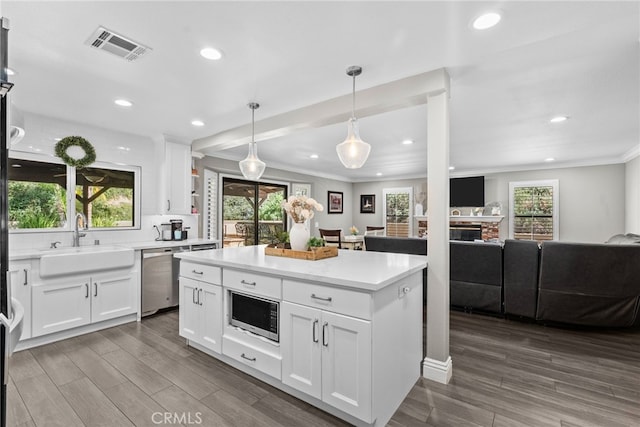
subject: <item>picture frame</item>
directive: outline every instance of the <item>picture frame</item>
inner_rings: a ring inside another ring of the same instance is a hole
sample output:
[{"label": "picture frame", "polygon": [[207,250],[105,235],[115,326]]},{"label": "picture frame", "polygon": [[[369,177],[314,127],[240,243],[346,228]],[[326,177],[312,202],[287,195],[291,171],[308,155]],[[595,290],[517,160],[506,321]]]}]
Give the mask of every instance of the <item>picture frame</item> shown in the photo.
[{"label": "picture frame", "polygon": [[311,184],[296,183],[292,183],[291,186],[291,195],[298,196],[302,196],[311,197]]},{"label": "picture frame", "polygon": [[327,207],[327,214],[343,214],[343,192],[332,191],[328,191],[327,202],[328,200]]},{"label": "picture frame", "polygon": [[368,194],[366,195],[360,195],[360,213],[371,213],[371,214],[375,213],[375,194]]}]

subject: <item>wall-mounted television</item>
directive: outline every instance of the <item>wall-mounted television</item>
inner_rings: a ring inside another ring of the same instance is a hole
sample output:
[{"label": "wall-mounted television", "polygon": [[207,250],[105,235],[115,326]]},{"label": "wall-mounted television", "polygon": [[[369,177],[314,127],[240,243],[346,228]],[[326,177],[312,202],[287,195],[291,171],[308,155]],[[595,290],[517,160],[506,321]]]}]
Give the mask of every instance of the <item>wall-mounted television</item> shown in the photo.
[{"label": "wall-mounted television", "polygon": [[477,177],[454,178],[450,178],[450,207],[484,207],[485,203],[484,198],[484,176],[475,176]]}]

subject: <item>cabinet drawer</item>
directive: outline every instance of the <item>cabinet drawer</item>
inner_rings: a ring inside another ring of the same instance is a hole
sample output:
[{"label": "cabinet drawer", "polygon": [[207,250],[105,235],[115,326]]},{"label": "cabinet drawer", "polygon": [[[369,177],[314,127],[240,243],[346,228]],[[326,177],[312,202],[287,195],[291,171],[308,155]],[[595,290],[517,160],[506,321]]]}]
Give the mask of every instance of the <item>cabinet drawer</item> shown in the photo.
[{"label": "cabinet drawer", "polygon": [[281,381],[281,357],[267,353],[261,350],[238,341],[231,337],[225,335],[223,338],[222,348],[223,354],[232,358],[242,363],[277,379]]},{"label": "cabinet drawer", "polygon": [[328,311],[368,320],[371,320],[371,296],[367,293],[344,289],[288,280],[283,280],[283,300],[317,308]]},{"label": "cabinet drawer", "polygon": [[221,268],[182,260],[180,263],[180,276],[190,278],[201,281],[217,285],[221,285]]},{"label": "cabinet drawer", "polygon": [[273,298],[279,300],[282,298],[282,279],[253,273],[241,271],[225,269],[223,274],[224,286],[233,289]]}]

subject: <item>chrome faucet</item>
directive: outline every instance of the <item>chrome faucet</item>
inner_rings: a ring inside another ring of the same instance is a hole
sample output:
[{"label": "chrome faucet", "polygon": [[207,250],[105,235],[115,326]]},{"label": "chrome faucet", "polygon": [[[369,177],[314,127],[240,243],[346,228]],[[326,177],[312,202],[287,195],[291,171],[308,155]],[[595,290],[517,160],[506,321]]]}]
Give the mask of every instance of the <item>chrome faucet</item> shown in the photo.
[{"label": "chrome faucet", "polygon": [[[75,220],[74,236],[73,245],[75,247],[80,247],[80,237],[86,236],[86,233],[80,233],[80,230],[88,230],[88,222],[86,216],[81,212],[77,212]],[[79,220],[83,221],[82,222],[82,229],[79,225]]]}]

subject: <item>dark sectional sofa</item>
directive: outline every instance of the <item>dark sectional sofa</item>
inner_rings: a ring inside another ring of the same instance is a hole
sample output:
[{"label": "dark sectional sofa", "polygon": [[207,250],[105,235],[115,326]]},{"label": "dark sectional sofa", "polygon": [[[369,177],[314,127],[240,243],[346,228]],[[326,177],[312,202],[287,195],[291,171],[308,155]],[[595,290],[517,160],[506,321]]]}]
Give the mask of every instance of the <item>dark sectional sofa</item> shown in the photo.
[{"label": "dark sectional sofa", "polygon": [[[591,326],[614,327],[626,327],[640,325],[640,243],[640,238],[635,239],[632,234],[630,239],[618,239],[609,244],[597,244],[554,242],[544,242],[540,247],[537,242],[508,240],[503,244],[450,241],[450,300],[452,308],[534,320],[548,324],[558,323]],[[426,254],[426,239],[373,236],[365,236],[365,246],[367,250],[390,252]]]}]

